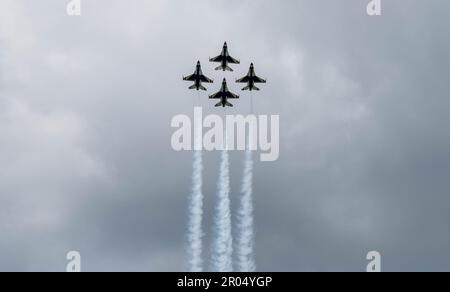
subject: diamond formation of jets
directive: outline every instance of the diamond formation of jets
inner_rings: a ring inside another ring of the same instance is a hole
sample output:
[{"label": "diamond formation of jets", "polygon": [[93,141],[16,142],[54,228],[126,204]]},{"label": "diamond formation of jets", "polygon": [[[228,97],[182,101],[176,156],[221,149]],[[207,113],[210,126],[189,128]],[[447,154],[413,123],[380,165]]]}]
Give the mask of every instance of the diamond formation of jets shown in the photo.
[{"label": "diamond formation of jets", "polygon": [[259,88],[255,86],[255,83],[266,83],[266,80],[259,77],[255,74],[254,64],[252,63],[250,66],[250,68],[248,74],[244,77],[235,81],[238,83],[247,83],[247,86],[242,89],[243,91],[247,90],[251,91],[255,90],[257,91],[261,90]]},{"label": "diamond formation of jets", "polygon": [[[195,83],[188,88],[191,89],[208,91],[201,83],[213,83],[214,81],[203,74],[200,61],[198,60],[194,74],[183,78],[184,81],[190,81]],[[210,62],[216,62],[221,64],[215,70],[220,70],[233,72],[233,68],[230,68],[229,64],[240,64],[240,61],[230,56],[227,43],[225,42],[221,53],[219,56],[209,59]],[[231,99],[239,99],[239,96],[229,91],[227,84],[226,78],[224,78],[219,92],[218,92],[208,97],[211,99],[220,99],[220,102],[215,105],[217,107],[234,107],[228,100]],[[244,83],[248,84],[241,90],[257,91],[260,90],[255,84],[268,82],[266,80],[257,76],[255,72],[254,64],[252,62],[247,75],[242,78],[236,80],[236,83]]]},{"label": "diamond formation of jets", "polygon": [[233,69],[229,67],[229,64],[240,64],[240,61],[235,59],[234,58],[230,56],[227,43],[225,42],[221,53],[218,57],[210,58],[210,62],[215,62],[220,63],[220,67],[219,65],[215,70],[220,70],[233,72]]},{"label": "diamond formation of jets", "polygon": [[228,99],[239,99],[239,96],[229,91],[226,80],[224,77],[223,82],[220,91],[214,94],[209,97],[211,99],[220,99],[220,102],[215,105],[217,107],[221,107],[219,106],[226,107],[233,107],[233,106],[229,101],[228,103]]},{"label": "diamond formation of jets", "polygon": [[191,89],[202,90],[206,91],[207,89],[201,84],[204,83],[213,83],[213,80],[205,76],[202,72],[200,60],[199,62],[198,60],[194,74],[191,75],[183,78],[184,81],[193,81],[194,83],[193,85],[188,88]]}]

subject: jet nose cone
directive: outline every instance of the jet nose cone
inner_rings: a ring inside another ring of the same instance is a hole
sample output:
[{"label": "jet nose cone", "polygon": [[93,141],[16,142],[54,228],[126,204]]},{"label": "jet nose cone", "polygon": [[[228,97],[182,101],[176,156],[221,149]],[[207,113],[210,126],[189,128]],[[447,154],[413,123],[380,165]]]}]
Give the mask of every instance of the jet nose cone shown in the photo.
[{"label": "jet nose cone", "polygon": [[254,67],[254,64],[252,62],[250,66],[253,67]]},{"label": "jet nose cone", "polygon": [[226,83],[226,78],[224,78],[223,81],[223,83]]},{"label": "jet nose cone", "polygon": [[227,42],[226,43],[225,41],[224,46],[227,47]]}]

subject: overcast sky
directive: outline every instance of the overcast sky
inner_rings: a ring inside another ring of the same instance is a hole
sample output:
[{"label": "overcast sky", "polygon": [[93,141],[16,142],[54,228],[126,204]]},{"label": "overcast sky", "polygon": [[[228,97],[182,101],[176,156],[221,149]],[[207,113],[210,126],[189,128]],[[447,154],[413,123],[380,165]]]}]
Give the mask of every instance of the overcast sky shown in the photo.
[{"label": "overcast sky", "polygon": [[[197,96],[180,77],[192,73],[197,60],[202,61],[204,73],[217,81],[223,79],[223,73],[214,71],[207,58],[218,54],[224,41],[228,41],[232,55],[243,63],[225,76],[231,80],[246,74],[250,63],[255,62],[257,74],[269,80],[255,96],[255,111],[259,113],[280,115],[281,131],[280,160],[270,163],[257,162],[255,168],[256,258],[259,271],[365,271],[367,253],[374,249],[382,254],[382,268],[386,271],[423,271],[450,270],[450,115],[449,0],[383,0],[383,16],[369,17],[366,13],[367,0],[293,0],[273,1],[201,0],[193,1],[159,0],[82,0],[82,17],[69,17],[66,13],[66,0],[0,0],[0,203],[0,271],[65,271],[67,251],[81,251],[83,271],[181,271],[186,269],[185,235],[192,154],[174,152],[170,145],[172,117],[177,114],[192,114]],[[208,153],[205,158],[205,246],[209,250],[219,153]],[[243,153],[232,153],[232,201],[238,199]],[[249,108],[248,94],[243,93],[232,112],[246,114]],[[202,104],[207,112],[221,113],[202,93]],[[220,84],[208,85],[209,94],[219,89]],[[231,90],[239,94],[239,85],[229,84]]]}]

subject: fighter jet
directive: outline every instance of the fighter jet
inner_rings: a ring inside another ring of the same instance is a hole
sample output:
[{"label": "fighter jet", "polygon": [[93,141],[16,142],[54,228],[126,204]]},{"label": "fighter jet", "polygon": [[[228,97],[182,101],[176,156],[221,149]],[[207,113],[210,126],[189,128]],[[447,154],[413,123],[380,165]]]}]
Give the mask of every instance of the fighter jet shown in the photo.
[{"label": "fighter jet", "polygon": [[247,76],[244,77],[235,81],[238,83],[247,83],[247,86],[242,89],[243,90],[247,90],[251,91],[254,90],[259,91],[260,89],[254,85],[256,84],[254,83],[266,83],[266,80],[263,79],[255,75],[254,65],[253,62],[250,66],[249,72],[248,72]]},{"label": "fighter jet", "polygon": [[231,64],[240,64],[240,61],[235,59],[229,55],[227,42],[225,42],[221,53],[218,57],[210,58],[210,62],[217,62],[222,64],[214,70],[233,71],[228,65]]},{"label": "fighter jet", "polygon": [[239,99],[239,96],[233,93],[228,90],[227,83],[226,79],[224,79],[222,85],[222,86],[219,92],[210,96],[209,98],[212,99],[220,99],[220,102],[215,105],[215,107],[220,107],[218,106],[227,107],[233,107],[233,105],[227,101],[229,100],[227,99]]},{"label": "fighter jet", "polygon": [[207,90],[203,85],[202,87],[202,82],[209,83],[213,83],[213,80],[203,75],[201,67],[200,61],[197,62],[195,73],[187,77],[183,77],[183,80],[188,81],[193,81],[195,85],[190,86],[189,89],[196,89],[197,91],[201,89],[202,90],[206,91]]}]

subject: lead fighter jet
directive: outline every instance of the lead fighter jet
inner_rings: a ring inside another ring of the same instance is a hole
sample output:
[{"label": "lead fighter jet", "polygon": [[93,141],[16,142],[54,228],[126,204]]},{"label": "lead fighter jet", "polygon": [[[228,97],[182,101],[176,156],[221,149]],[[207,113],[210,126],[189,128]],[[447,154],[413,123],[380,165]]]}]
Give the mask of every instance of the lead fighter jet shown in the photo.
[{"label": "lead fighter jet", "polygon": [[240,64],[240,61],[235,59],[229,55],[227,42],[225,42],[221,53],[218,57],[210,58],[210,62],[217,62],[222,64],[214,70],[233,71],[228,65],[231,64]]},{"label": "lead fighter jet", "polygon": [[224,107],[233,107],[233,105],[227,101],[229,100],[227,99],[239,99],[239,96],[233,93],[228,90],[227,83],[226,79],[224,79],[220,91],[215,94],[212,95],[208,98],[213,99],[220,99],[220,102],[215,105],[217,107],[221,106]]},{"label": "lead fighter jet", "polygon": [[251,91],[254,90],[259,91],[260,89],[254,85],[256,84],[254,83],[266,83],[266,80],[263,79],[257,76],[256,76],[253,63],[250,66],[249,72],[248,72],[247,76],[244,77],[235,81],[238,83],[247,83],[247,86],[242,89],[243,90],[247,90]]},{"label": "lead fighter jet", "polygon": [[183,80],[188,81],[193,81],[195,85],[190,86],[189,89],[196,89],[197,91],[201,89],[202,90],[206,91],[207,90],[203,85],[202,87],[202,82],[209,83],[213,83],[213,80],[203,75],[201,67],[200,61],[197,62],[195,73],[187,77],[183,77]]}]

